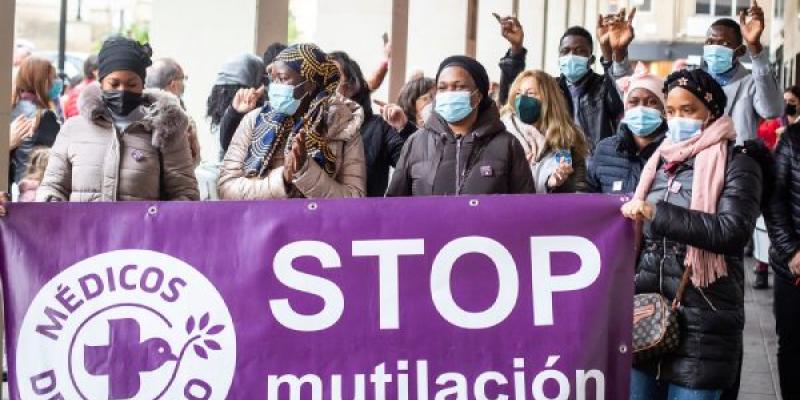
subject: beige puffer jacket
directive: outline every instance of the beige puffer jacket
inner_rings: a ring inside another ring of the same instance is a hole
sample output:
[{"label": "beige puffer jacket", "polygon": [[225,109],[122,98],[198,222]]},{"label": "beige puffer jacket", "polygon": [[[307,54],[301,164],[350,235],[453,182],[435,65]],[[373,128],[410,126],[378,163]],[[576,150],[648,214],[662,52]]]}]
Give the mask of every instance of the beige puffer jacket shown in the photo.
[{"label": "beige puffer jacket", "polygon": [[279,199],[292,197],[329,198],[364,197],[366,189],[366,169],[363,145],[359,130],[364,118],[363,111],[359,105],[336,94],[332,101],[328,113],[327,124],[328,128],[326,138],[336,158],[336,170],[333,176],[329,176],[316,161],[308,159],[302,168],[294,175],[292,184],[297,190],[287,190],[283,177],[283,153],[279,150],[273,158],[267,177],[245,177],[244,166],[252,139],[256,120],[261,110],[257,109],[247,114],[241,122],[230,144],[224,159],[219,182],[219,195],[222,200],[250,200]]},{"label": "beige puffer jacket", "polygon": [[190,146],[187,138],[188,118],[175,95],[159,90],[145,90],[143,98],[144,119],[132,124],[123,132],[117,131],[102,100],[102,91],[98,83],[87,86],[79,98],[80,116],[68,120],[63,126],[52,149],[48,165],[42,183],[37,192],[37,201],[60,201],[83,202],[118,201],[187,200],[199,200],[199,195]]}]

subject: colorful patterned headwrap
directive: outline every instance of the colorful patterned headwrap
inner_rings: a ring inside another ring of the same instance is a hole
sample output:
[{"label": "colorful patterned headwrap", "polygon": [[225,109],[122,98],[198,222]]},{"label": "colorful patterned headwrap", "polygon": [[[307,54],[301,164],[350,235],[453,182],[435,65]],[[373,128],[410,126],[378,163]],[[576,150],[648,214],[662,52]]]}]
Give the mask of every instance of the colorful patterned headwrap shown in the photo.
[{"label": "colorful patterned headwrap", "polygon": [[325,122],[331,98],[336,92],[340,79],[337,65],[318,46],[311,44],[295,44],[282,51],[273,62],[282,62],[302,76],[306,80],[316,84],[315,92],[307,94],[313,98],[307,110],[300,116],[301,109],[297,114],[291,116],[275,112],[267,101],[256,120],[255,128],[248,156],[245,162],[245,171],[247,176],[264,176],[268,173],[271,162],[277,149],[283,148],[284,155],[291,150],[293,138],[301,129],[306,131],[306,147],[309,157],[318,163],[329,175],[334,175],[336,162],[335,155],[330,151],[325,135],[327,129]]}]

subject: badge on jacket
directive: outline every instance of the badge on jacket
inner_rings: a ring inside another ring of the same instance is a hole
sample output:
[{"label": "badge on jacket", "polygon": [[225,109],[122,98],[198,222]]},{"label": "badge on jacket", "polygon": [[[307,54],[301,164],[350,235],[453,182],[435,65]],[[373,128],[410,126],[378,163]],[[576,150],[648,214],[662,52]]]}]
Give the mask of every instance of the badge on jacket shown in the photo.
[{"label": "badge on jacket", "polygon": [[494,172],[492,167],[490,166],[483,166],[480,168],[481,176],[486,177],[490,177],[494,176]]},{"label": "badge on jacket", "polygon": [[612,191],[617,192],[621,191],[623,186],[623,181],[615,181],[614,183],[613,181],[613,186]]}]

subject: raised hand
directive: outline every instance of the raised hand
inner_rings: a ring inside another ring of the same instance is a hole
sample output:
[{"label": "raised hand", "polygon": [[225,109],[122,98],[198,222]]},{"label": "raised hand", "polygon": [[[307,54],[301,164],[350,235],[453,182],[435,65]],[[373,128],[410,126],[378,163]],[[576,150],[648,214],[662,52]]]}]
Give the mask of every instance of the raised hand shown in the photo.
[{"label": "raised hand", "polygon": [[379,100],[373,100],[374,103],[380,107],[380,114],[384,120],[398,132],[403,130],[408,122],[408,118],[407,116],[401,107],[395,104],[388,104]]},{"label": "raised hand", "polygon": [[292,144],[292,148],[287,154],[284,160],[284,169],[283,176],[286,184],[290,184],[293,180],[294,176],[304,165],[307,159],[306,140],[305,130],[300,130],[294,138]]},{"label": "raised hand", "polygon": [[603,16],[599,14],[597,25],[597,36],[604,54],[604,57],[611,56],[616,60],[623,60],[627,55],[627,49],[635,37],[635,32],[633,26],[633,20],[637,11],[634,7],[628,15],[626,9],[622,9],[619,13]]},{"label": "raised hand", "polygon": [[232,106],[235,110],[241,114],[247,113],[253,110],[257,107],[258,102],[264,94],[264,88],[263,86],[257,89],[247,88],[239,89],[233,99]]},{"label": "raised hand", "polygon": [[740,25],[743,38],[753,54],[759,54],[763,48],[760,41],[761,36],[765,28],[765,21],[763,9],[758,5],[756,0],[752,0],[750,8],[746,11],[742,10],[739,14]]},{"label": "raised hand", "polygon": [[510,43],[511,47],[512,53],[517,54],[523,50],[524,31],[518,19],[512,16],[502,17],[496,14],[494,14],[501,26],[501,35]]},{"label": "raised hand", "polygon": [[14,150],[26,139],[32,136],[35,130],[36,122],[34,118],[27,118],[23,115],[20,115],[12,122],[10,131],[9,142],[10,150]]}]

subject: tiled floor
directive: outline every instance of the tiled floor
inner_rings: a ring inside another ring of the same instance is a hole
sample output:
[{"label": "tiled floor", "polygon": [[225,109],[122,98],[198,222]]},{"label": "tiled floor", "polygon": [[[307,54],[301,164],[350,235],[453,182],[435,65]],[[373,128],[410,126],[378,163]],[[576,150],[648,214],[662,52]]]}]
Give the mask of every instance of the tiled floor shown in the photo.
[{"label": "tiled floor", "polygon": [[775,322],[772,309],[773,301],[772,280],[774,276],[770,274],[770,290],[754,290],[751,285],[754,277],[752,270],[752,264],[748,264],[746,276],[747,281],[745,295],[746,324],[744,334],[744,362],[739,400],[771,400],[780,399],[777,369],[777,340],[775,332]]}]

